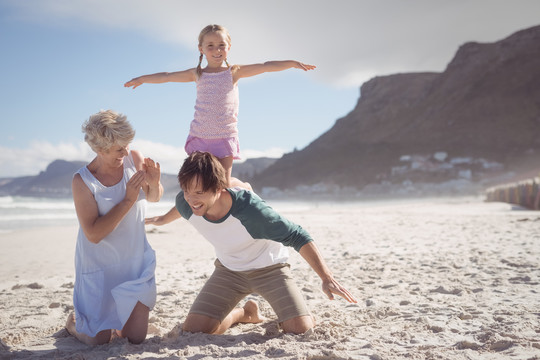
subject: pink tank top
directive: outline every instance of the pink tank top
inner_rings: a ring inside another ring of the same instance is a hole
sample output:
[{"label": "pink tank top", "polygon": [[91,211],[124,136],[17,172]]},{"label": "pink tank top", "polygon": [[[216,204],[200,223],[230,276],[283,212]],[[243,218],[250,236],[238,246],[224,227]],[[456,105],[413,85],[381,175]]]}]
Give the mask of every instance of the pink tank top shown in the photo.
[{"label": "pink tank top", "polygon": [[190,135],[193,136],[206,139],[214,139],[234,137],[238,135],[237,122],[239,103],[238,87],[234,85],[230,66],[226,71],[214,73],[203,72],[196,83],[197,89],[197,94],[194,118],[190,127]]}]

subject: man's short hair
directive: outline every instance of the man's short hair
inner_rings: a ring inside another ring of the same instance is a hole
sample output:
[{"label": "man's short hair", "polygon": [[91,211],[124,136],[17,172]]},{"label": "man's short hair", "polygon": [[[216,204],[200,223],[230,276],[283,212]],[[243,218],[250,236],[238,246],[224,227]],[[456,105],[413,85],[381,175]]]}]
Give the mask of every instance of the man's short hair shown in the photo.
[{"label": "man's short hair", "polygon": [[217,158],[209,152],[199,152],[197,151],[190,154],[185,160],[178,174],[178,180],[182,189],[186,191],[186,186],[193,184],[193,180],[198,181],[194,184],[201,183],[203,191],[209,191],[216,192],[227,187],[227,180],[225,170]]}]

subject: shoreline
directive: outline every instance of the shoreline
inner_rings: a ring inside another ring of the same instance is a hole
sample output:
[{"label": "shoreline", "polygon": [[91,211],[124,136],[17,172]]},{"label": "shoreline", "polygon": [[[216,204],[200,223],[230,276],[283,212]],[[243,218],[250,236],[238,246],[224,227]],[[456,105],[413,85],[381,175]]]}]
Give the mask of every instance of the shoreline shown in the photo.
[{"label": "shoreline", "polygon": [[336,278],[358,298],[359,304],[350,304],[342,299],[328,300],[320,289],[320,280],[299,255],[292,250],[290,260],[293,275],[318,323],[310,334],[290,335],[279,333],[273,312],[266,302],[255,296],[268,320],[261,324],[239,324],[223,335],[185,334],[177,331],[197,293],[213,269],[214,249],[185,221],[180,220],[161,227],[147,226],[148,240],[156,252],[157,305],[150,313],[149,335],[141,345],[132,345],[122,338],[98,347],[89,347],[78,342],[63,329],[68,313],[72,311],[73,259],[78,226],[18,230],[3,237],[0,267],[0,340],[0,358],[15,359],[77,358],[98,359],[119,357],[131,360],[142,358],[233,359],[240,357],[254,359],[398,359],[404,358],[501,359],[529,359],[540,355],[539,329],[540,255],[540,213],[515,208],[511,204],[482,202],[478,199],[441,199],[363,204],[314,204],[280,209],[278,204],[270,203],[281,213],[311,233]]}]

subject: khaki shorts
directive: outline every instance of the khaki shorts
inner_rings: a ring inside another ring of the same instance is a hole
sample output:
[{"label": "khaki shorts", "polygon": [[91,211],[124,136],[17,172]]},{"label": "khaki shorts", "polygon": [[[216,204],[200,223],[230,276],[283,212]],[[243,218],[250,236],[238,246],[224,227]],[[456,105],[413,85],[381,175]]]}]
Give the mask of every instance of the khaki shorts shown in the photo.
[{"label": "khaki shorts", "polygon": [[236,306],[246,296],[253,293],[259,294],[270,304],[277,315],[280,322],[296,317],[310,314],[300,291],[291,277],[289,264],[277,264],[259,269],[247,271],[234,271],[227,269],[216,259],[214,272],[203,287],[194,302],[189,313],[204,315],[222,321]]}]

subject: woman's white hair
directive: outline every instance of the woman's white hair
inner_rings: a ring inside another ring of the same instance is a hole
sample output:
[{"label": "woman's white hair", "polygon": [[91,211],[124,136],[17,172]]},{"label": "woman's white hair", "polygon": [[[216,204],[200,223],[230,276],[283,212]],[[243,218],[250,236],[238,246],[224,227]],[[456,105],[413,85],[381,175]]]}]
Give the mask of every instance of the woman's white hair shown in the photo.
[{"label": "woman's white hair", "polygon": [[126,116],[111,110],[102,110],[99,112],[90,116],[88,120],[82,125],[82,130],[85,135],[85,140],[94,152],[106,151],[115,145],[126,146],[132,141],[135,135],[135,131],[128,121]]}]

